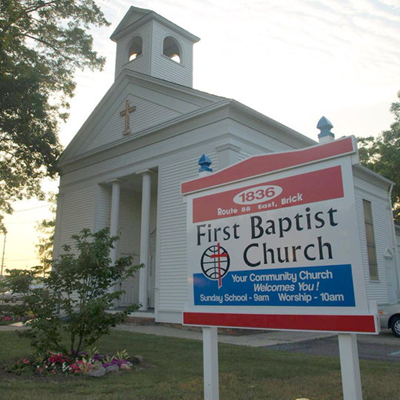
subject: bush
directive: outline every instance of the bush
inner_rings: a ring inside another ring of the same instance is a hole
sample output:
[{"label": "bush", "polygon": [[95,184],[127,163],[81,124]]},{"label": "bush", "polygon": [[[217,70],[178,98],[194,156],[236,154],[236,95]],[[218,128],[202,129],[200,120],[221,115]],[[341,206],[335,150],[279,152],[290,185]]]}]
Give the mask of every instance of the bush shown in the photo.
[{"label": "bush", "polygon": [[[110,236],[109,229],[105,228],[93,234],[87,229],[82,230],[79,235],[71,236],[75,243],[76,255],[69,246],[63,246],[64,253],[60,255],[58,260],[53,261],[51,271],[47,271],[44,267],[36,267],[31,270],[14,270],[8,271],[10,275],[6,280],[8,287],[14,292],[23,294],[23,302],[12,307],[15,314],[27,318],[32,314],[36,316],[29,324],[31,328],[20,333],[21,335],[30,338],[32,346],[39,352],[55,351],[75,356],[98,340],[103,335],[108,334],[111,328],[124,321],[128,314],[138,309],[139,305],[133,304],[119,312],[111,313],[107,312],[121,297],[124,292],[112,290],[119,281],[135,274],[140,265],[132,265],[131,257],[121,257],[112,266],[109,254],[114,242],[119,238]],[[69,341],[69,348],[64,347],[62,338],[63,334],[67,334]]]}]

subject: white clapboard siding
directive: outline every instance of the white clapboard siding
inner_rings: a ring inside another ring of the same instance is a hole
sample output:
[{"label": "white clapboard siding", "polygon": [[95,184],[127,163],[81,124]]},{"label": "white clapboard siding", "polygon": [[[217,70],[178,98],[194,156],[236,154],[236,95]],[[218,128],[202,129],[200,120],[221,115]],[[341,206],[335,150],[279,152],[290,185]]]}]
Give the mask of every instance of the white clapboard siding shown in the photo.
[{"label": "white clapboard siding", "polygon": [[[126,69],[145,74],[180,84],[186,86],[192,86],[193,52],[193,44],[186,38],[160,23],[154,20],[142,25],[135,31],[130,32],[124,37],[119,38],[117,42],[116,67],[115,77],[117,78],[123,69]],[[163,55],[163,49],[164,37],[171,36],[178,41],[181,48],[181,63],[178,63]],[[129,61],[129,50],[131,42],[137,36],[142,37],[142,54],[132,61]]]},{"label": "white clapboard siding", "polygon": [[243,161],[250,157],[247,153],[241,152],[239,154],[239,162],[242,161]]},{"label": "white clapboard siding", "polygon": [[[390,241],[390,234],[388,217],[388,213],[386,207],[373,199],[364,197],[356,196],[356,204],[358,224],[360,235],[361,248],[367,294],[368,300],[375,300],[379,303],[388,303],[387,280],[387,275],[385,267],[385,263],[384,254]],[[374,227],[374,232],[376,247],[378,267],[379,280],[370,280],[367,250],[363,206],[363,199],[371,201]]]},{"label": "white clapboard siding", "polygon": [[73,244],[71,236],[79,233],[82,229],[87,228],[93,231],[94,225],[94,197],[95,189],[93,185],[84,189],[73,191],[67,191],[62,194],[62,209],[57,222],[61,224],[61,229],[57,245],[57,248],[65,244],[69,245]]},{"label": "white clapboard siding", "polygon": [[[153,46],[154,62],[152,65],[152,76],[180,84],[186,86],[192,87],[192,51],[193,46],[191,42],[180,35],[178,35],[156,21],[154,21],[153,30]],[[169,57],[163,55],[163,44],[166,36],[172,36],[179,44],[181,48],[181,62],[179,63],[170,59]]]},{"label": "white clapboard siding", "polygon": [[96,193],[95,229],[97,231],[110,226],[111,204],[111,185],[98,185]]},{"label": "white clapboard siding", "polygon": [[[117,45],[115,78],[117,77],[124,68],[148,75],[151,67],[151,46],[152,28],[150,23],[143,26],[139,30],[119,39]],[[132,41],[136,36],[140,36],[142,39],[143,48],[142,49],[142,54],[135,59],[129,62],[129,48]]]},{"label": "white clapboard siding", "polygon": [[396,236],[397,240],[397,265],[398,263],[397,267],[397,270],[400,271],[400,236]]},{"label": "white clapboard siding", "polygon": [[[55,237],[53,257],[56,259],[65,251],[62,248],[63,245],[70,245],[72,252],[77,252],[73,245],[75,243],[71,238],[72,235],[76,235],[83,229],[87,228],[92,231],[94,230],[95,196],[95,187],[92,186],[85,189],[71,191],[67,191],[59,195],[56,225],[57,229],[55,233]],[[73,297],[76,301],[79,297],[74,293]]]},{"label": "white clapboard siding", "polygon": [[396,239],[397,247],[397,252],[398,256],[397,258],[398,266],[398,270],[400,270],[400,227],[396,227],[395,230]]},{"label": "white clapboard siding", "polygon": [[[166,165],[161,166],[159,172],[160,187],[159,226],[160,231],[159,256],[159,312],[168,311],[181,312],[187,299],[187,254],[186,250],[187,244],[186,205],[181,194],[181,183],[198,177],[198,166],[197,164],[199,156]],[[209,154],[210,158],[215,161],[212,166],[215,167],[216,161],[216,154]]]}]

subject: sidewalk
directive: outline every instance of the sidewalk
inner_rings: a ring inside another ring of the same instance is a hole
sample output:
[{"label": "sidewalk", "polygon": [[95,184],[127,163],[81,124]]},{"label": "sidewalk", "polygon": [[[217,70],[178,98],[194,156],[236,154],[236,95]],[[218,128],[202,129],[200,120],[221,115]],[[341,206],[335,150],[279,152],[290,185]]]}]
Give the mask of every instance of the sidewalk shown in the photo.
[{"label": "sidewalk", "polygon": [[[277,344],[294,343],[333,336],[331,333],[319,333],[284,331],[260,331],[260,334],[255,331],[250,332],[238,335],[228,334],[218,334],[218,342],[224,343],[243,346],[258,347],[272,346]],[[202,340],[202,332],[197,330],[191,330],[184,327],[178,327],[154,324],[149,325],[131,324],[122,324],[113,329],[129,332],[154,335],[188,339],[197,340]],[[21,330],[27,328],[21,323],[4,326],[0,326],[0,332]]]},{"label": "sidewalk", "polygon": [[[260,333],[253,331],[247,334],[239,335],[218,334],[218,340],[220,343],[224,343],[243,346],[258,347],[273,346],[273,345],[299,342],[333,336],[331,333],[315,333],[305,332],[283,331],[260,331]],[[123,325],[119,325],[114,329],[131,332],[163,336],[198,340],[202,340],[202,332],[195,330],[190,330],[184,327],[181,328],[171,327],[163,325],[147,325],[125,324]]]},{"label": "sidewalk", "polygon": [[23,329],[27,329],[26,328],[22,323],[23,322],[19,322],[14,324],[8,325],[1,325],[0,328],[0,332],[9,331],[15,331]]}]

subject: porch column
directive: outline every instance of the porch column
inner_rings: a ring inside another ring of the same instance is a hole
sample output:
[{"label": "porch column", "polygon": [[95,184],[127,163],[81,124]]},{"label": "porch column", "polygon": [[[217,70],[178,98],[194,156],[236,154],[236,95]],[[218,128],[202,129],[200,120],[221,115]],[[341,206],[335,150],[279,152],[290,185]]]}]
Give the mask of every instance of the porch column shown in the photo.
[{"label": "porch column", "polygon": [[[119,209],[120,201],[120,183],[118,180],[109,181],[112,185],[111,205],[110,226],[110,232],[111,236],[117,236],[118,232]],[[116,261],[117,257],[117,244],[115,241],[114,246],[110,251],[110,256],[112,264],[114,265]]]},{"label": "porch column", "polygon": [[142,198],[141,221],[140,258],[140,263],[145,265],[139,271],[139,303],[142,305],[140,310],[148,310],[148,273],[149,251],[150,216],[151,196],[151,171],[149,170],[139,172],[142,176]]}]

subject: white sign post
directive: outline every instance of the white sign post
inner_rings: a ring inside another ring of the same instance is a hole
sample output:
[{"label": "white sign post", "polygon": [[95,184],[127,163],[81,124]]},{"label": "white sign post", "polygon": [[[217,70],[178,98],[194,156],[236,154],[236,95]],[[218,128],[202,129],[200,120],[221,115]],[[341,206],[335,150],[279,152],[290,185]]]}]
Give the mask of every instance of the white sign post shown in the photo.
[{"label": "white sign post", "polygon": [[356,334],[350,334],[347,333],[343,334],[338,334],[339,349],[341,368],[343,395],[344,400],[352,400],[350,399],[362,400],[362,393],[360,372],[357,341]]},{"label": "white sign post", "polygon": [[[217,327],[338,332],[342,363],[348,355],[353,378],[343,379],[345,400],[361,400],[361,385],[359,380],[358,357],[355,340],[349,334],[378,332],[377,316],[369,308],[366,294],[356,213],[352,165],[358,162],[355,138],[349,137],[326,144],[295,151],[256,156],[213,174],[182,184],[182,193],[187,197],[188,213],[188,272],[189,294],[188,305],[183,315],[183,324]],[[209,341],[215,352],[216,337]],[[215,393],[206,399],[217,400]]]},{"label": "white sign post", "polygon": [[204,397],[205,400],[219,400],[219,371],[218,348],[218,336],[216,327],[202,327],[203,339],[203,353]]}]

